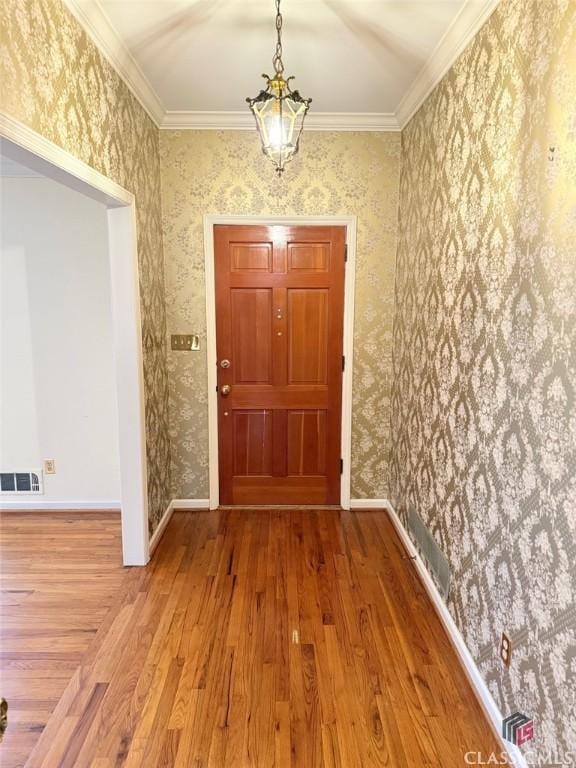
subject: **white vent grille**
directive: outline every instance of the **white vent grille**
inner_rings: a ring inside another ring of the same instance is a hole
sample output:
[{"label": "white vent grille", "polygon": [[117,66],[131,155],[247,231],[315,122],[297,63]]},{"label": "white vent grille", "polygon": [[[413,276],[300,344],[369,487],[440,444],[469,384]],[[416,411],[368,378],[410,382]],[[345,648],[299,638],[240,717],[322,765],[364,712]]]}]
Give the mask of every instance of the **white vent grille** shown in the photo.
[{"label": "white vent grille", "polygon": [[41,470],[27,470],[25,471],[4,471],[0,472],[0,494],[43,494],[43,475]]},{"label": "white vent grille", "polygon": [[408,525],[412,540],[416,546],[423,561],[434,579],[443,599],[447,600],[450,587],[450,567],[447,559],[438,545],[433,535],[428,529],[414,507],[409,504],[408,515]]}]

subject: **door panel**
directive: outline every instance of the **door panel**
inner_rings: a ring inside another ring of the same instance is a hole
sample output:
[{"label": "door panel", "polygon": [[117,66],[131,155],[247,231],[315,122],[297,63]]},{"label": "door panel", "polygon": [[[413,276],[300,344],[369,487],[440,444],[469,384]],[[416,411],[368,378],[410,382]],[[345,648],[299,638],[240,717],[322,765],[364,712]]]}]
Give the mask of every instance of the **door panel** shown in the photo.
[{"label": "door panel", "polygon": [[268,272],[272,271],[272,243],[232,243],[230,249],[230,255],[231,271],[238,272],[246,271],[251,273],[256,272]]},{"label": "door panel", "polygon": [[288,336],[288,384],[327,384],[329,289],[293,289],[287,290],[288,305],[287,312]]},{"label": "door panel", "polygon": [[330,249],[329,244],[323,243],[290,243],[287,250],[288,256],[288,272],[305,271],[327,272],[329,268]]},{"label": "door panel", "polygon": [[272,290],[265,288],[242,288],[230,290],[230,317],[233,339],[232,353],[234,364],[231,370],[234,384],[253,383],[271,383],[272,343]]},{"label": "door panel", "polygon": [[326,410],[310,410],[306,411],[288,411],[287,462],[287,475],[323,475],[326,471]]},{"label": "door panel", "polygon": [[237,410],[232,414],[234,447],[233,453],[234,461],[234,476],[249,475],[271,475],[273,458],[272,449],[273,422],[272,411],[268,410],[254,411],[247,411]]},{"label": "door panel", "polygon": [[337,227],[247,226],[214,226],[215,251],[220,500],[222,504],[338,504],[340,500],[340,454],[345,228]]}]

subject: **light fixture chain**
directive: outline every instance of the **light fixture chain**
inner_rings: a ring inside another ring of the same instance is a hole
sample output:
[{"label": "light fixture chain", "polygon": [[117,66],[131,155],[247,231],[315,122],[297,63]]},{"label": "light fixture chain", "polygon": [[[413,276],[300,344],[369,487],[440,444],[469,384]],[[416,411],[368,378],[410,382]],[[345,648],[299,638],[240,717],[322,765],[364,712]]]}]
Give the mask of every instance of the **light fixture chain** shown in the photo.
[{"label": "light fixture chain", "polygon": [[281,75],[285,69],[282,60],[282,25],[283,21],[280,9],[280,0],[275,0],[276,8],[276,19],[277,41],[275,53],[273,60],[273,65],[276,75]]},{"label": "light fixture chain", "polygon": [[275,22],[277,37],[275,52],[272,60],[274,71],[273,77],[263,74],[267,84],[266,89],[261,89],[256,97],[247,99],[256,122],[264,154],[275,164],[278,176],[282,175],[285,166],[297,154],[305,117],[312,100],[308,98],[303,98],[297,90],[292,90],[289,84],[293,77],[284,77],[284,65],[282,59],[282,36],[283,18],[280,10],[281,0],[275,0],[276,15]]}]

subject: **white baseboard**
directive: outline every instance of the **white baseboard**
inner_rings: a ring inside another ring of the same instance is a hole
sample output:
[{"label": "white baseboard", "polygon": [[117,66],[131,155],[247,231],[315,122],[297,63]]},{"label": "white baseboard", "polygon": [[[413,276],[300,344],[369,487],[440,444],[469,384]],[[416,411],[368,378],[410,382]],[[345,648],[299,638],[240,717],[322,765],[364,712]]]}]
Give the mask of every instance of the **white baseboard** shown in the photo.
[{"label": "white baseboard", "polygon": [[158,544],[172,516],[174,510],[173,501],[171,501],[168,506],[158,525],[151,536],[149,543],[149,556],[151,556]]},{"label": "white baseboard", "polygon": [[175,499],[171,502],[174,510],[189,510],[196,509],[209,510],[209,499]]},{"label": "white baseboard", "polygon": [[360,499],[350,499],[350,509],[382,509],[386,507],[388,503],[386,499],[369,499],[364,498]]},{"label": "white baseboard", "polygon": [[38,510],[55,511],[90,511],[94,510],[109,511],[120,511],[121,507],[120,501],[116,500],[92,501],[58,501],[36,500],[29,495],[25,500],[12,500],[6,501],[0,498],[0,510],[5,511],[29,510],[30,511]]},{"label": "white baseboard", "polygon": [[518,768],[528,768],[525,757],[517,747],[504,740],[501,734],[502,723],[503,717],[490,692],[456,624],[425,565],[415,548],[407,532],[390,502],[385,501],[384,505],[395,528],[407,552],[411,557],[420,578],[444,627],[466,673],[479,702],[502,748],[508,755],[510,764]]},{"label": "white baseboard", "polygon": [[209,503],[207,499],[173,499],[168,506],[162,518],[150,539],[149,546],[149,554],[151,556],[158,544],[172,516],[173,512],[177,510],[200,509],[208,510]]}]

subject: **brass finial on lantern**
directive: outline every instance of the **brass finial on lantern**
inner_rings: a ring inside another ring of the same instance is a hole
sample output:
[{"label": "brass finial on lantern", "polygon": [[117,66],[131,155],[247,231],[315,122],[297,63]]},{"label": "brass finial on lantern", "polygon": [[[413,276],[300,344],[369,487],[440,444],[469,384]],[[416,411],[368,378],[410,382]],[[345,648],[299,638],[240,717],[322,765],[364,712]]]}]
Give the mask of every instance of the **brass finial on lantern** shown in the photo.
[{"label": "brass finial on lantern", "polygon": [[273,58],[274,76],[263,75],[268,86],[253,98],[246,98],[251,110],[254,115],[261,140],[263,152],[276,165],[276,171],[279,176],[283,173],[286,163],[290,161],[298,151],[304,120],[312,100],[303,98],[297,90],[291,90],[290,83],[293,77],[284,78],[284,66],[282,60],[282,16],[280,12],[280,0],[276,0],[276,19],[277,41],[275,54]]}]

